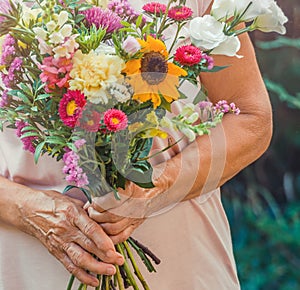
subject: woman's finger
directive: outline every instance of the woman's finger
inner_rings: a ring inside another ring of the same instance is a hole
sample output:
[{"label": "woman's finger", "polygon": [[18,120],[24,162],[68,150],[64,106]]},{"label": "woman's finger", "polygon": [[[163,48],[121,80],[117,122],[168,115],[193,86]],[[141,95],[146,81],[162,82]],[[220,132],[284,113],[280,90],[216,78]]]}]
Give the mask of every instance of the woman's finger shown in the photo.
[{"label": "woman's finger", "polygon": [[57,248],[56,249],[51,251],[51,254],[55,256],[64,266],[66,269],[80,281],[85,284],[89,285],[93,287],[98,287],[99,283],[98,279],[94,276],[88,273],[83,269],[75,265],[66,253]]},{"label": "woman's finger", "polygon": [[132,225],[128,227],[123,231],[118,234],[119,235],[114,235],[110,236],[110,237],[114,244],[118,244],[125,241],[130,237],[134,230],[135,230],[136,226]]},{"label": "woman's finger", "polygon": [[97,249],[96,254],[102,261],[119,265],[121,265],[124,263],[124,259],[122,255],[116,252],[113,242],[111,240],[100,226],[86,215],[80,215],[74,220],[75,224],[85,236],[91,240],[96,245]]},{"label": "woman's finger", "polygon": [[90,217],[91,218],[98,223],[104,223],[110,221],[108,222],[114,223],[119,221],[123,219],[123,217],[119,216],[109,212],[110,211],[103,212],[99,212],[92,207],[89,207],[88,209],[88,213]]},{"label": "woman's finger", "polygon": [[68,255],[74,265],[76,266],[94,273],[108,275],[114,275],[116,271],[115,267],[112,265],[97,261],[92,255],[85,251],[78,245],[74,243],[69,243],[64,246],[64,250]]}]

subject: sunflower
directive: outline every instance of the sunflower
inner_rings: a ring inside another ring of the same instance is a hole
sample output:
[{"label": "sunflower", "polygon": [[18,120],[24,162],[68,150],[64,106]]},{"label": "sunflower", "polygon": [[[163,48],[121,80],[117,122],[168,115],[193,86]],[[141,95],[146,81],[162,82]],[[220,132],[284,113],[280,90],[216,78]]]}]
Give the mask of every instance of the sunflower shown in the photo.
[{"label": "sunflower", "polygon": [[153,38],[152,36],[148,36],[146,40],[138,40],[142,48],[141,51],[141,57],[138,59],[133,59],[128,61],[123,71],[129,79],[130,84],[133,86],[134,92],[133,98],[142,102],[152,101],[154,108],[158,107],[162,102],[161,97],[163,97],[166,101],[170,103],[178,99],[179,95],[178,89],[179,83],[179,76],[186,76],[188,72],[171,62],[168,62],[169,55],[166,46],[161,40]]}]

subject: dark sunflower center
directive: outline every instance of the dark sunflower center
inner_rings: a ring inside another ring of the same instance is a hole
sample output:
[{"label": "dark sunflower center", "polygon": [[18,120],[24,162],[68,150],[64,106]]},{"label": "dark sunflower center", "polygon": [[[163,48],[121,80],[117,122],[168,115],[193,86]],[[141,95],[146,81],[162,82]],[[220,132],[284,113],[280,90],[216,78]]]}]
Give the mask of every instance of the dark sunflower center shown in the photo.
[{"label": "dark sunflower center", "polygon": [[141,61],[141,68],[142,78],[150,85],[156,85],[162,82],[166,77],[166,75],[168,71],[168,65],[166,60],[164,56],[158,52],[149,52],[144,55]]}]

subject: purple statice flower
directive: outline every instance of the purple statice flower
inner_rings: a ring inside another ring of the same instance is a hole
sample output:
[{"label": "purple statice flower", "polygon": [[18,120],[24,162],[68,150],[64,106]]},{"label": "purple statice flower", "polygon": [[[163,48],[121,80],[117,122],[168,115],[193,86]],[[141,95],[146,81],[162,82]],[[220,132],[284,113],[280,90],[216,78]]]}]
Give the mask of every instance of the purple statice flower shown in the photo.
[{"label": "purple statice flower", "polygon": [[107,33],[111,33],[121,28],[122,26],[121,21],[122,19],[115,13],[114,12],[107,9],[105,10],[99,7],[93,7],[89,9],[82,12],[85,16],[85,19],[88,25],[88,26],[92,26],[94,24],[98,29],[101,28],[106,29]]},{"label": "purple statice flower", "polygon": [[208,70],[211,70],[214,66],[214,61],[212,57],[204,53],[202,55],[202,59],[206,60],[205,61],[205,64]]},{"label": "purple statice flower", "polygon": [[16,57],[12,62],[8,70],[8,74],[6,74],[2,73],[2,79],[3,83],[7,88],[11,88],[13,86],[15,78],[16,72],[20,71],[22,67],[23,62],[21,58]]},{"label": "purple statice flower", "polygon": [[10,34],[7,34],[4,39],[2,46],[2,50],[0,62],[0,65],[5,65],[5,66],[11,63],[14,57],[15,53],[15,45],[16,41],[15,40]]},{"label": "purple statice flower", "polygon": [[63,156],[64,165],[63,169],[63,173],[67,175],[66,177],[66,181],[69,182],[73,182],[75,183],[77,187],[83,187],[89,184],[88,179],[86,173],[84,173],[82,169],[79,165],[78,163],[80,158],[78,154],[75,152],[71,150],[67,149],[66,153]]},{"label": "purple statice flower", "polygon": [[0,108],[3,108],[7,106],[9,102],[9,97],[7,93],[8,93],[8,90],[4,90],[2,94],[1,96],[0,94]]},{"label": "purple statice flower", "polygon": [[[37,138],[33,136],[28,136],[30,137],[25,137],[21,139],[21,140],[23,144],[23,149],[32,153],[35,153],[35,148],[33,144],[33,141]],[[17,120],[15,123],[16,129],[16,134],[20,139],[24,133],[22,130],[23,128],[29,125],[28,123],[21,120]]]},{"label": "purple statice flower", "polygon": [[222,100],[218,102],[217,103],[214,107],[215,112],[218,113],[232,113],[238,115],[240,114],[240,109],[236,107],[237,106],[233,103],[227,104],[229,103],[225,100]]},{"label": "purple statice flower", "polygon": [[138,17],[139,15],[133,8],[128,1],[129,0],[113,0],[108,3],[108,9],[112,11],[117,14],[120,18],[129,20],[130,21]]},{"label": "purple statice flower", "polygon": [[[8,0],[2,0],[1,2],[0,9],[0,13],[5,14],[10,14],[11,8],[10,1]],[[5,16],[0,16],[0,26],[1,26],[3,22],[6,18]]]},{"label": "purple statice flower", "polygon": [[85,143],[86,145],[86,140],[84,139],[78,139],[80,140],[76,140],[74,143],[75,147],[78,149],[80,149]]}]

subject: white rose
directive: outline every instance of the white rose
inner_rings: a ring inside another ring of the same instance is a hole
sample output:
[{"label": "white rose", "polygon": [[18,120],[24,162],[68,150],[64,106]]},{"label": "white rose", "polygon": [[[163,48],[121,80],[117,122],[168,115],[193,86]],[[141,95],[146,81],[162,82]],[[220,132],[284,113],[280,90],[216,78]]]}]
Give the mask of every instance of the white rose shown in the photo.
[{"label": "white rose", "polygon": [[216,19],[220,19],[229,18],[233,16],[237,16],[243,14],[242,18],[239,20],[247,22],[251,21],[257,17],[257,16],[265,14],[270,12],[270,7],[273,1],[274,0],[215,0],[212,9],[211,13]]},{"label": "white rose", "polygon": [[235,4],[234,0],[215,0],[213,3],[211,11],[211,15],[216,18],[214,19],[221,20],[225,20],[225,18],[229,18],[233,16],[234,14],[235,8]]},{"label": "white rose", "polygon": [[254,27],[264,32],[269,32],[274,31],[281,34],[285,34],[286,33],[286,29],[284,25],[288,20],[288,19],[284,14],[282,10],[277,4],[276,2],[273,2],[270,7],[271,12],[260,16],[255,20]]},{"label": "white rose", "polygon": [[226,36],[223,32],[224,24],[216,20],[212,15],[206,15],[202,17],[196,17],[191,20],[189,29],[192,43],[196,46],[204,50],[210,50],[216,47],[221,43],[226,40]]},{"label": "white rose", "polygon": [[242,56],[237,55],[237,53],[240,49],[241,45],[239,38],[236,36],[228,36],[224,42],[223,42],[218,46],[214,49],[213,49],[211,53],[214,54],[224,55],[232,57],[233,56],[240,57]]}]

